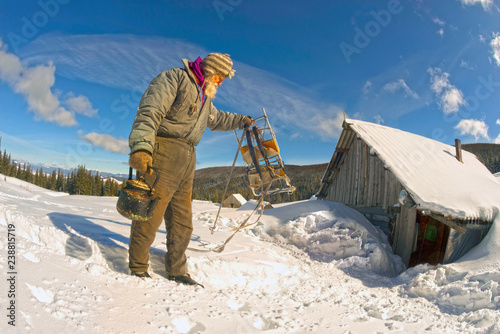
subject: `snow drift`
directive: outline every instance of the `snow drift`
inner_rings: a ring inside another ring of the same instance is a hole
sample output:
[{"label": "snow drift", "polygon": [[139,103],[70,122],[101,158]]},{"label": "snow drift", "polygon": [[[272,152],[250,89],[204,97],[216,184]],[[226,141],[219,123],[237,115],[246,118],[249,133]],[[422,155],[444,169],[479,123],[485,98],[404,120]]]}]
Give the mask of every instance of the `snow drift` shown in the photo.
[{"label": "snow drift", "polygon": [[[77,196],[48,191],[16,179],[0,176],[0,268],[4,274],[0,288],[0,305],[15,303],[15,327],[9,325],[7,316],[0,323],[1,333],[28,332],[44,333],[65,332],[137,333],[285,333],[293,332],[352,333],[402,331],[409,333],[429,332],[500,333],[500,309],[499,214],[486,238],[457,263],[437,266],[421,265],[405,271],[399,258],[393,254],[384,234],[374,227],[360,214],[341,204],[314,200],[282,204],[273,209],[266,209],[259,223],[236,234],[222,254],[189,252],[189,272],[204,285],[205,289],[179,285],[165,279],[163,260],[165,252],[165,231],[161,228],[151,249],[151,279],[146,280],[128,275],[127,252],[130,223],[115,211],[116,198]],[[211,203],[194,201],[193,206],[194,231],[190,247],[207,249],[224,240],[231,234],[231,230],[247,218],[253,208],[222,209],[219,230],[212,235],[209,230],[219,207]],[[8,229],[15,230],[16,294],[12,299],[7,293]]]}]

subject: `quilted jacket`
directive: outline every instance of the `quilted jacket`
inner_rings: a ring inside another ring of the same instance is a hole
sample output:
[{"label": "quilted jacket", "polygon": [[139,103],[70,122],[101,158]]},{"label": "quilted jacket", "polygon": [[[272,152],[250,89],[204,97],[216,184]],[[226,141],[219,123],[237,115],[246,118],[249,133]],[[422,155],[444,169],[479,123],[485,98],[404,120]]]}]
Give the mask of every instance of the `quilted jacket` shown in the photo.
[{"label": "quilted jacket", "polygon": [[225,131],[244,128],[243,115],[222,111],[215,108],[208,97],[202,107],[199,87],[193,74],[189,68],[187,59],[182,59],[185,68],[172,68],[161,73],[153,79],[144,93],[140,101],[136,116],[134,120],[129,138],[129,145],[132,153],[139,150],[146,150],[152,154],[156,135],[162,135],[184,139],[195,145],[199,143],[206,128],[217,131]]}]

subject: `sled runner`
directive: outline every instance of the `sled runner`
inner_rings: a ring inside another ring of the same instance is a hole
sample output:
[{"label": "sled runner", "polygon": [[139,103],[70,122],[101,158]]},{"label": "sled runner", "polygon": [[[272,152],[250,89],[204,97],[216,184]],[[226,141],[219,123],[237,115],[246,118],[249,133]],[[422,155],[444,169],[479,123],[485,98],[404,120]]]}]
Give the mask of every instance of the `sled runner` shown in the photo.
[{"label": "sled runner", "polygon": [[284,164],[280,155],[280,151],[274,131],[273,131],[264,108],[262,108],[263,116],[254,119],[256,125],[251,128],[245,128],[240,141],[235,129],[235,136],[247,170],[247,174],[252,192],[255,196],[259,196],[263,194],[265,189],[269,188],[264,195],[270,195],[280,193],[287,193],[291,194],[295,191],[295,187],[290,184],[290,180],[285,171]]}]

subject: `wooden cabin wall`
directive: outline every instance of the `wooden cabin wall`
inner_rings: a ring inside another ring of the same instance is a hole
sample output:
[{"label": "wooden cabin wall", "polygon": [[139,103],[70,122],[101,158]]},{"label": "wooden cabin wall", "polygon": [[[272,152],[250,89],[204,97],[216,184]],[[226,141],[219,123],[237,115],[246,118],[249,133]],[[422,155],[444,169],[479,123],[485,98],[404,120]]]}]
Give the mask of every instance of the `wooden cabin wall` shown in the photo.
[{"label": "wooden cabin wall", "polygon": [[400,212],[397,216],[396,224],[393,243],[393,250],[395,254],[400,255],[405,265],[408,267],[413,249],[416,237],[416,224],[417,210],[414,208],[408,208],[402,205]]},{"label": "wooden cabin wall", "polygon": [[326,199],[331,201],[344,203],[345,205],[364,207],[382,207],[387,214],[391,207],[398,202],[398,196],[403,187],[393,174],[388,170],[384,169],[384,164],[376,155],[370,155],[370,148],[360,139],[355,138],[350,146],[340,170],[330,186]]}]

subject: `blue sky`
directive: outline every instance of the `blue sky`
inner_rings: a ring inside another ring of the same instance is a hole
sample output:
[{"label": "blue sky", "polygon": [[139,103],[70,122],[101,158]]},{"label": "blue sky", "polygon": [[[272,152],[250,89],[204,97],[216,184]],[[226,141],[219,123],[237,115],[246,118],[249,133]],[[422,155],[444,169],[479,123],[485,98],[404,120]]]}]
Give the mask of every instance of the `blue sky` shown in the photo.
[{"label": "blue sky", "polygon": [[[344,116],[382,124],[451,144],[458,138],[464,143],[483,142],[500,143],[500,3],[492,0],[350,1],[261,1],[257,0],[161,1],[157,0],[135,1],[20,0],[0,2],[0,133],[3,147],[17,159],[67,168],[83,165],[106,172],[127,172],[128,149],[127,140],[140,97],[150,81],[163,70],[182,66],[180,59],[202,57],[211,52],[229,53],[233,59],[236,76],[221,86],[213,104],[220,109],[259,117],[264,106],[275,130],[285,163],[302,165],[328,162],[334,150]],[[199,168],[231,165],[237,147],[233,132],[211,132],[208,128],[197,150]]]}]

